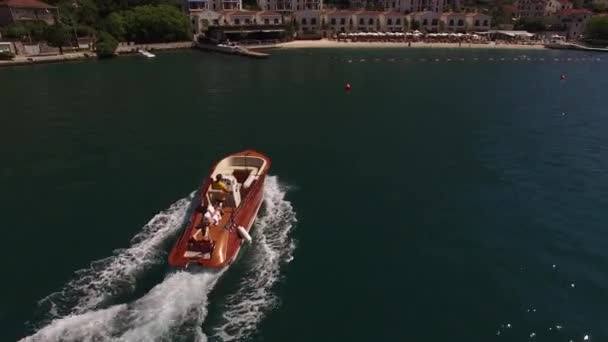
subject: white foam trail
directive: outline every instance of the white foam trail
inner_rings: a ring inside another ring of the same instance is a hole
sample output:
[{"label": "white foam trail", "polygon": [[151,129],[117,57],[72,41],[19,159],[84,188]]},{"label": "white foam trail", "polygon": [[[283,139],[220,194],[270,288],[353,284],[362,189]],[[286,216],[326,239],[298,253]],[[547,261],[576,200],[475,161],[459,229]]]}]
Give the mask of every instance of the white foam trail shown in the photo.
[{"label": "white foam trail", "polygon": [[174,329],[184,330],[184,325],[192,328],[186,330],[186,335],[193,335],[192,330],[198,334],[200,339],[206,339],[200,330],[200,326],[207,315],[207,307],[208,295],[225,269],[219,272],[205,272],[199,273],[179,272],[169,277],[146,295],[134,303],[130,310],[131,318],[129,324],[130,328],[120,337],[120,341],[148,341],[159,340],[163,337],[171,337],[171,341],[179,337],[189,338],[182,335]]},{"label": "white foam trail", "polygon": [[[156,286],[146,295],[130,304],[123,304],[112,306],[106,309],[95,310],[54,320],[48,325],[33,335],[22,339],[21,342],[84,341],[123,341],[127,342],[165,340],[175,340],[181,337],[192,341],[192,335],[198,335],[198,340],[204,341],[205,337],[200,329],[200,325],[204,320],[207,314],[207,299],[209,293],[223,272],[210,272],[192,273],[181,271],[169,275],[164,281]],[[183,329],[187,336],[180,336]],[[183,326],[190,326],[192,329],[184,329]]]},{"label": "white foam trail", "polygon": [[120,312],[126,309],[126,304],[121,304],[105,309],[95,311],[91,311],[78,315],[71,315],[61,318],[55,319],[48,325],[31,336],[22,339],[21,342],[81,341],[83,342],[94,341],[106,341],[111,340],[115,323],[115,319]]},{"label": "white foam trail", "polygon": [[[226,268],[218,272],[191,273],[182,271],[170,274],[144,296],[131,303],[115,305],[104,309],[93,309],[84,311],[86,306],[80,305],[73,313],[62,318],[57,318],[31,336],[24,338],[23,342],[115,341],[119,342],[168,340],[173,341],[207,341],[201,327],[207,315],[208,295]],[[253,332],[265,313],[277,300],[271,288],[280,278],[280,267],[291,260],[295,244],[289,235],[296,220],[295,213],[290,203],[285,200],[285,189],[280,186],[277,177],[268,176],[264,192],[265,208],[255,224],[253,234],[254,242],[243,261],[247,266],[237,293],[228,297],[223,316],[228,322],[213,331],[216,337],[226,340],[241,340]],[[114,256],[122,262],[112,260],[106,268],[88,275],[103,274],[106,280],[89,292],[79,287],[73,287],[86,295],[77,302],[96,306],[103,302],[103,288],[112,286],[116,281],[116,277],[124,279],[125,275],[134,273],[144,265],[140,260],[155,260],[152,251],[160,244],[161,236],[168,236],[181,226],[173,227],[173,222],[181,222],[188,206],[189,198],[179,201],[164,213],[158,214],[150,223],[157,222],[157,217],[165,215],[161,228],[145,228],[131,248],[139,251],[121,252]],[[147,238],[160,241],[154,242],[138,241],[146,234],[153,234]],[[130,272],[125,273],[119,269],[125,262]],[[92,278],[87,284],[96,284]],[[151,223],[145,227],[159,225]]]},{"label": "white foam trail", "polygon": [[214,330],[215,336],[224,341],[242,340],[251,334],[269,309],[279,300],[272,291],[272,287],[280,278],[281,267],[292,260],[292,255],[295,248],[295,241],[289,236],[296,221],[296,214],[290,202],[285,200],[286,188],[280,184],[276,176],[270,176],[265,179],[264,199],[265,209],[254,225],[252,251],[247,251],[246,257],[250,259],[246,272],[241,278],[238,292],[228,297],[223,316],[225,323]]},{"label": "white foam trail", "polygon": [[167,209],[154,216],[132,240],[129,248],[114,251],[114,255],[104,259],[93,262],[90,268],[77,271],[77,277],[71,281],[59,292],[54,293],[41,300],[38,304],[43,308],[47,307],[48,315],[52,318],[82,313],[100,307],[108,299],[114,297],[118,294],[133,290],[136,277],[152,265],[164,263],[163,243],[181,228],[188,208],[194,193],[188,197],[178,200]]}]

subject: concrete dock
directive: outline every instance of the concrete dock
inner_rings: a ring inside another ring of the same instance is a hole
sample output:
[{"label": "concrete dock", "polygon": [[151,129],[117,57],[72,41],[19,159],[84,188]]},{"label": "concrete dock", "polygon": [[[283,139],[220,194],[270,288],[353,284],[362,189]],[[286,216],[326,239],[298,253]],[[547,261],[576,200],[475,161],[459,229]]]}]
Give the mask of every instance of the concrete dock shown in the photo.
[{"label": "concrete dock", "polygon": [[238,55],[247,57],[261,59],[268,58],[269,54],[264,53],[248,49],[241,46],[225,46],[217,45],[205,44],[197,43],[196,48],[207,51],[220,52],[218,53],[231,54]]}]

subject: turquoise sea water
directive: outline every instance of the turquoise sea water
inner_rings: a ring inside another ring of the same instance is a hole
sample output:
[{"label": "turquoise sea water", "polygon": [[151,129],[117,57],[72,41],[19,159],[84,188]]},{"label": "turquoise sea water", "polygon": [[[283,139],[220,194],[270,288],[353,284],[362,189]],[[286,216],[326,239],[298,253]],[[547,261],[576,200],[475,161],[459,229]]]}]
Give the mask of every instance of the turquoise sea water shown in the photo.
[{"label": "turquoise sea water", "polygon": [[[188,51],[159,54],[155,61],[130,57],[108,61],[0,69],[0,190],[3,236],[0,254],[4,273],[0,287],[0,340],[36,341],[188,341],[206,338],[213,341],[583,341],[585,334],[593,341],[607,340],[608,279],[605,225],[608,221],[606,160],[608,119],[605,111],[608,65],[605,55],[555,51],[346,49],[274,51],[270,59],[262,61]],[[235,264],[220,273],[185,273],[167,269],[166,253],[180,233],[190,197],[214,161],[227,154],[250,147],[270,155],[273,162],[264,204],[255,228],[254,241]],[[350,93],[343,90],[345,82],[353,84]]]}]

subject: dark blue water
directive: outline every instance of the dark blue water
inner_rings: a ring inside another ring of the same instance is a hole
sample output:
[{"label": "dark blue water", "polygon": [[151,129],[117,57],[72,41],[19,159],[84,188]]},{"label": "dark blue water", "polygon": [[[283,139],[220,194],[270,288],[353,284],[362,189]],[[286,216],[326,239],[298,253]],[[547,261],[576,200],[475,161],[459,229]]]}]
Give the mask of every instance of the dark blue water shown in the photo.
[{"label": "dark blue water", "polygon": [[[264,62],[196,52],[161,53],[153,62],[131,57],[108,61],[0,70],[1,123],[0,128],[0,203],[5,231],[1,256],[5,274],[0,291],[0,340],[13,340],[35,334],[29,341],[177,340],[298,341],[582,341],[586,334],[592,341],[607,341],[608,259],[606,234],[608,175],[605,98],[608,68],[603,55],[550,51],[348,49],[276,51]],[[237,263],[220,274],[174,272],[166,266],[166,255],[182,226],[190,196],[215,160],[246,147],[267,153],[274,162],[252,245],[245,249]],[[347,81],[354,87],[348,94],[342,88]]]}]

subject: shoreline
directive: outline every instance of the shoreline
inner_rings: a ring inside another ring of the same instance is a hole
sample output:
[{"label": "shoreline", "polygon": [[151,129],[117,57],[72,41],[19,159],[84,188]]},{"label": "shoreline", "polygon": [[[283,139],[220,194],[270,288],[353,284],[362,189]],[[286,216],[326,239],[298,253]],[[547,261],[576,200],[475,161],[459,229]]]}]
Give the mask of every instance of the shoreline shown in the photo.
[{"label": "shoreline", "polygon": [[517,44],[485,44],[463,43],[459,46],[459,43],[441,43],[419,42],[412,42],[410,47],[408,42],[341,42],[325,39],[319,40],[297,40],[285,43],[276,44],[275,47],[283,49],[318,48],[383,48],[428,49],[448,48],[463,49],[504,49],[527,50],[536,50],[545,49],[545,46],[540,44],[529,45]]},{"label": "shoreline", "polygon": [[[507,50],[536,50],[547,49],[544,45],[537,44],[533,45],[511,44],[484,44],[462,43],[459,47],[459,43],[446,43],[412,42],[410,47],[408,42],[341,42],[325,39],[319,40],[296,40],[288,42],[274,44],[253,46],[243,46],[250,50],[281,49],[289,50],[292,49],[327,48],[332,49],[367,48],[371,49],[378,48],[423,49],[484,49]],[[4,60],[0,61],[0,67],[22,66],[55,63],[80,61],[87,60],[98,60],[94,51],[87,51],[85,52],[73,52],[60,55],[34,56],[18,56],[11,60]],[[121,44],[116,51],[116,57],[137,54],[137,50],[141,48],[151,51],[164,51],[188,49],[195,49],[197,45],[192,42],[174,42],[172,43],[144,44],[131,45]]]},{"label": "shoreline", "polygon": [[94,52],[79,52],[77,53],[67,53],[60,55],[34,56],[17,56],[12,60],[4,60],[0,61],[0,67],[23,66],[30,65],[49,64],[53,63],[70,62],[80,61],[92,59],[97,59],[97,58]]},{"label": "shoreline", "polygon": [[[12,60],[0,60],[0,67],[23,66],[45,64],[91,60],[98,60],[96,53],[93,51],[84,51],[82,52],[69,52],[62,54],[47,55],[27,56],[17,56]],[[180,42],[163,43],[145,44],[136,44],[130,45],[123,43],[119,44],[115,52],[115,57],[131,55],[137,54],[137,49],[144,49],[150,51],[166,51],[186,49],[191,49],[195,46],[193,42],[185,42]]]}]

